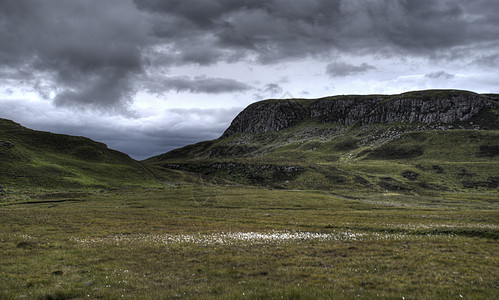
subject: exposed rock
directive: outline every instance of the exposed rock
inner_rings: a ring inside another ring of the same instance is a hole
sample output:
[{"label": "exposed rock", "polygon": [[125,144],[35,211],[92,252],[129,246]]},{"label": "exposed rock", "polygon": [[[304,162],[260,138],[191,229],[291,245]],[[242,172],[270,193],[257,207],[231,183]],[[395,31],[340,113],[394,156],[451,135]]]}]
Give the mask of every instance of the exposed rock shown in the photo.
[{"label": "exposed rock", "polygon": [[10,142],[11,141],[6,141],[0,140],[0,147],[5,147],[9,149],[13,148],[15,147],[14,143]]},{"label": "exposed rock", "polygon": [[376,104],[377,104],[385,99],[382,97],[348,96],[341,97],[327,98],[316,100],[310,107],[310,116],[312,119],[326,123],[336,123],[344,125],[350,125],[365,116],[371,113]]},{"label": "exposed rock", "polygon": [[325,123],[334,123],[347,126],[357,123],[361,125],[381,123],[406,122],[404,123],[432,124],[432,127],[446,129],[451,128],[450,123],[467,121],[483,110],[496,106],[494,99],[491,95],[482,95],[464,91],[442,90],[428,90],[430,91],[411,92],[398,95],[344,96],[329,97],[316,100],[271,100],[259,102],[251,105],[241,112],[234,120],[222,137],[226,137],[236,133],[261,133],[281,130],[292,126],[306,119],[310,119]]},{"label": "exposed rock", "polygon": [[268,101],[263,101],[250,105],[233,120],[230,126],[225,132],[223,136],[228,136],[236,133],[240,133],[244,132],[249,133],[261,133],[273,131],[278,131],[282,129],[290,127],[305,119],[308,114],[307,110],[296,101],[290,100],[272,100]]},{"label": "exposed rock", "polygon": [[419,174],[413,171],[407,170],[402,173],[402,175],[403,177],[409,180],[416,180],[419,176]]},{"label": "exposed rock", "polygon": [[475,115],[482,109],[492,107],[492,104],[487,97],[467,92],[456,92],[436,93],[435,95],[430,92],[415,92],[408,94],[404,94],[388,97],[374,96],[376,97],[351,97],[319,100],[310,106],[310,113],[312,118],[320,121],[327,122],[340,123],[346,125],[350,125],[356,122],[363,124],[402,122],[415,123],[415,122],[428,124],[435,123],[450,123],[468,120]]}]

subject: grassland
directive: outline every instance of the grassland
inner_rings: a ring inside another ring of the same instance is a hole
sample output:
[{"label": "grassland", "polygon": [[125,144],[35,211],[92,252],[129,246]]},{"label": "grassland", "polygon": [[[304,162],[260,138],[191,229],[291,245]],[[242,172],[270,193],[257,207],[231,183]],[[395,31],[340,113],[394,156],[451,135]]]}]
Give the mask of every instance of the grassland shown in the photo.
[{"label": "grassland", "polygon": [[96,142],[84,137],[79,137],[32,130],[24,127],[10,120],[0,119],[0,142],[8,143],[10,147],[0,146],[0,185],[4,187],[22,188],[22,187],[51,189],[92,188],[106,188],[120,186],[153,186],[157,184],[157,180],[142,165],[125,154],[108,148],[105,144]]},{"label": "grassland", "polygon": [[374,298],[407,299],[495,299],[499,291],[499,215],[497,193],[484,191],[473,193],[450,192],[431,196],[420,196],[391,193],[373,193],[349,190],[323,191],[298,191],[202,184],[199,178],[197,183],[163,187],[51,191],[9,189],[0,198],[0,299],[119,299],[124,298],[147,299],[191,298],[214,299],[265,299],[269,298],[298,299],[324,298],[345,299],[370,299]]},{"label": "grassland", "polygon": [[143,163],[161,173],[175,168],[247,185],[257,185],[275,188],[332,190],[354,188],[378,193],[387,191],[417,194],[428,194],[445,191],[465,192],[498,191],[499,185],[499,130],[445,129],[418,128],[412,125],[403,124],[375,125],[345,127],[328,124],[305,123],[282,131],[257,134],[241,134],[189,146],[147,160]]}]

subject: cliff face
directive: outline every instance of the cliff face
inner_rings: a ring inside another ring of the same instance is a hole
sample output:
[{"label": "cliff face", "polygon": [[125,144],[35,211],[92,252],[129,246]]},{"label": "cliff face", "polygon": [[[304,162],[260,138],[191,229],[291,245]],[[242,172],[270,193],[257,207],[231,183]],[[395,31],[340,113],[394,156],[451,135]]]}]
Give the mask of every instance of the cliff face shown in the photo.
[{"label": "cliff face", "polygon": [[359,121],[361,125],[377,123],[405,122],[410,123],[451,123],[468,120],[482,111],[497,106],[493,99],[498,99],[491,95],[483,95],[462,91],[422,91],[406,93],[398,95],[350,96],[339,96],[314,100],[272,100],[259,102],[249,106],[236,117],[224,134],[224,137],[237,133],[259,133],[277,131],[293,126],[306,119],[312,120],[324,123],[334,123],[348,126]]},{"label": "cliff face", "polygon": [[225,132],[223,136],[228,136],[236,133],[240,133],[244,132],[249,133],[261,133],[265,132],[276,131],[293,126],[305,119],[310,112],[296,101],[290,100],[273,100],[271,101],[264,101],[252,104],[240,113],[232,122],[230,126]]}]

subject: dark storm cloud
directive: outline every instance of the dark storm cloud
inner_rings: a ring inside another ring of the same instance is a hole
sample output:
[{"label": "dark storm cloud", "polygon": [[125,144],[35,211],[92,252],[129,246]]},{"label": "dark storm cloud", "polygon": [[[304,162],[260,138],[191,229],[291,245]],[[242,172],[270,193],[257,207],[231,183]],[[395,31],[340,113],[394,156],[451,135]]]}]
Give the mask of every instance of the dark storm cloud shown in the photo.
[{"label": "dark storm cloud", "polygon": [[448,72],[442,71],[436,71],[438,72],[433,72],[425,74],[424,76],[428,78],[435,79],[451,79],[455,77],[455,75],[447,73]]},{"label": "dark storm cloud", "polygon": [[178,92],[202,93],[215,94],[227,93],[242,92],[251,89],[251,86],[241,82],[231,79],[198,77],[190,78],[186,76],[181,76],[177,77],[174,77],[151,80],[144,82],[144,86],[150,93],[161,94],[164,92],[172,90]]},{"label": "dark storm cloud", "polygon": [[[216,57],[221,60],[238,59],[255,56],[260,62],[271,63],[281,60],[299,57],[329,54],[333,55],[344,52],[397,54],[432,55],[442,51],[447,51],[459,46],[472,46],[477,43],[498,42],[499,24],[496,17],[499,7],[497,1],[486,0],[470,1],[408,0],[379,0],[371,1],[349,0],[316,0],[306,1],[280,0],[258,1],[223,0],[200,1],[192,0],[175,1],[153,0],[134,0],[138,8],[155,15],[160,21],[154,27],[157,36],[182,41],[187,38],[196,39],[209,35],[212,40],[204,45],[211,45],[211,49],[230,50],[229,53],[217,52]],[[194,61],[213,61],[214,52],[207,52],[205,59],[200,52]],[[183,51],[181,44],[177,50]],[[193,61],[185,57],[185,61]]]},{"label": "dark storm cloud", "polygon": [[367,72],[367,71],[376,69],[375,67],[364,63],[358,66],[341,62],[334,62],[336,63],[331,63],[326,66],[326,72],[329,76],[334,77],[341,77],[353,75],[358,75],[358,74]]},{"label": "dark storm cloud", "polygon": [[[71,1],[53,0],[40,1],[30,0],[0,1],[0,38],[2,42],[0,46],[0,69],[24,69],[32,72],[33,76],[51,81],[57,87],[55,104],[69,106],[82,106],[121,110],[133,94],[132,75],[140,73],[142,69],[141,47],[147,44],[147,30],[144,23],[140,18],[141,14],[136,9],[131,1],[111,0],[102,1],[90,0],[86,1],[80,0]],[[32,84],[35,90],[41,91],[36,79]]]}]

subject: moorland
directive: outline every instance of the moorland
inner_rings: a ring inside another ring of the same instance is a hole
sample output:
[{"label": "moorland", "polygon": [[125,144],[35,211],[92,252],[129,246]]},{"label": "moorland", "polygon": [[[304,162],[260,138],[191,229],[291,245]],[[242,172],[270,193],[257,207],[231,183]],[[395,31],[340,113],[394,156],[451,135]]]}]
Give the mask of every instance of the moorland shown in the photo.
[{"label": "moorland", "polygon": [[317,99],[267,100],[253,104],[240,113],[219,139],[188,146],[140,162],[90,139],[31,130],[9,120],[0,119],[0,299],[159,299],[182,298],[222,299],[246,298],[253,299],[353,299],[387,298],[392,299],[495,299],[499,289],[499,156],[498,96],[459,91],[416,91],[399,95],[339,96]]}]

